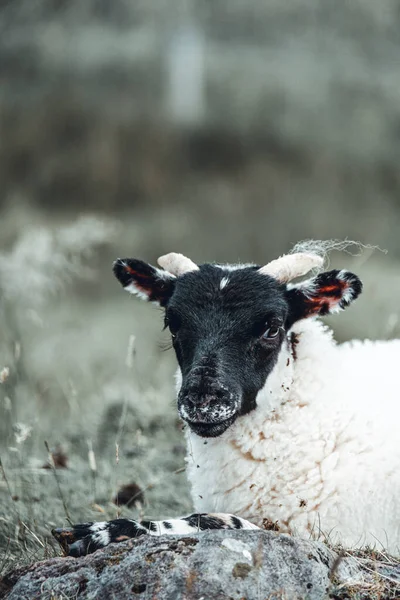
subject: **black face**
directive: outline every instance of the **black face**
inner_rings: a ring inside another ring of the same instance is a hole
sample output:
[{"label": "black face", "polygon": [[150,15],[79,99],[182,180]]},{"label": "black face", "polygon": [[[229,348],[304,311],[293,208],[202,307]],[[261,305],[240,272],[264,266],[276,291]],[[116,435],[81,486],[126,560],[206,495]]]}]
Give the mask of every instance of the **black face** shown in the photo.
[{"label": "black face", "polygon": [[257,266],[234,269],[221,268],[206,264],[177,278],[138,259],[118,259],[114,265],[114,273],[126,290],[155,302],[165,308],[165,324],[170,330],[176,355],[182,374],[182,384],[178,397],[178,408],[180,415],[199,436],[214,437],[221,435],[238,417],[256,408],[256,397],[276,363],[282,344],[286,342],[286,333],[296,321],[313,316],[324,315],[344,308],[360,295],[363,286],[357,276],[346,271],[331,270],[296,285],[287,286],[260,272]]},{"label": "black face", "polygon": [[256,408],[256,394],[264,385],[277,360],[280,348],[285,338],[285,327],[288,311],[285,287],[272,278],[258,273],[256,267],[227,271],[211,265],[204,265],[199,270],[187,274],[177,280],[174,292],[166,308],[165,322],[171,332],[173,344],[182,374],[182,385],[178,397],[178,408],[180,415],[195,433],[205,437],[219,436],[240,416]]}]

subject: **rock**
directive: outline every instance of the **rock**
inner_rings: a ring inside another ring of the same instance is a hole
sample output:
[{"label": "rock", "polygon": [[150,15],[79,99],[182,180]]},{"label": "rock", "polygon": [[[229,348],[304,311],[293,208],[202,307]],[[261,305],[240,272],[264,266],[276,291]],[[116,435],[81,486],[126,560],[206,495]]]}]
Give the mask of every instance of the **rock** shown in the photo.
[{"label": "rock", "polygon": [[48,560],[11,572],[0,581],[0,597],[9,600],[41,598],[45,600],[57,597],[90,598],[102,600],[131,598],[169,600],[248,600],[269,598],[302,599],[315,600],[325,598],[330,584],[329,573],[337,558],[336,554],[321,543],[307,541],[268,531],[212,531],[189,536],[166,536],[158,537],[146,536],[108,547],[84,558],[59,558]]},{"label": "rock", "polygon": [[210,531],[189,536],[145,536],[107,547],[83,558],[57,558],[44,561],[12,571],[0,580],[0,600],[56,600],[64,598],[107,600],[114,598],[120,600],[136,598],[143,600],[321,600],[327,598],[342,600],[350,597],[356,600],[370,600],[374,598],[400,598],[400,561],[376,550],[364,550],[344,551],[340,556],[321,542],[305,540],[270,531],[237,531]]}]

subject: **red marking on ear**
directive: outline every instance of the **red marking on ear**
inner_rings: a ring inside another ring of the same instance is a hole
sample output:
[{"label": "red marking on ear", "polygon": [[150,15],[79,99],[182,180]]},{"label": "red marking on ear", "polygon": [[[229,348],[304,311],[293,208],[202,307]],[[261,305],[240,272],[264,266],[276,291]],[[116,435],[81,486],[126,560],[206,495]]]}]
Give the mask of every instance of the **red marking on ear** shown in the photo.
[{"label": "red marking on ear", "polygon": [[133,268],[126,264],[123,266],[124,270],[137,279],[147,280],[152,279],[152,275],[144,274],[138,271],[133,269]]},{"label": "red marking on ear", "polygon": [[318,296],[324,296],[324,295],[340,297],[343,295],[344,290],[348,288],[349,286],[348,282],[338,279],[334,284],[323,286],[318,289]]},{"label": "red marking on ear", "polygon": [[322,306],[327,304],[330,306],[337,304],[338,300],[336,297],[322,296],[319,296],[315,297],[311,297],[306,299],[306,302],[312,306],[317,308],[318,306]]},{"label": "red marking on ear", "polygon": [[308,306],[309,314],[317,313],[321,312],[326,313],[336,306],[342,297],[344,292],[349,286],[348,282],[339,279],[332,284],[319,287],[313,295],[306,298],[306,303]]},{"label": "red marking on ear", "polygon": [[[145,274],[139,271],[134,269],[128,264],[124,264],[123,267],[125,271],[132,277],[132,283],[138,291],[144,293],[150,297],[154,290],[155,282],[153,274]],[[159,287],[163,288],[162,283],[158,281]]]},{"label": "red marking on ear", "polygon": [[341,279],[338,279],[332,284],[319,287],[313,294],[314,295],[308,297],[306,301],[312,312],[316,312],[322,309],[332,309],[341,299],[345,290],[349,288],[349,283]]},{"label": "red marking on ear", "polygon": [[313,296],[311,297],[307,297],[307,302],[313,304],[319,304],[322,300],[322,298],[318,296]]},{"label": "red marking on ear", "polygon": [[131,274],[132,275],[134,275],[138,273],[132,269],[129,265],[125,264],[123,266],[124,270]]},{"label": "red marking on ear", "polygon": [[318,290],[321,295],[328,294],[335,291],[336,292],[341,291],[342,287],[342,286],[335,285],[332,285],[328,286],[322,287]]},{"label": "red marking on ear", "polygon": [[333,270],[328,272],[320,274],[314,278],[288,290],[291,313],[289,320],[290,323],[296,322],[297,320],[311,316],[323,316],[345,308],[354,300],[358,297],[362,290],[362,284],[356,275],[346,271]]}]

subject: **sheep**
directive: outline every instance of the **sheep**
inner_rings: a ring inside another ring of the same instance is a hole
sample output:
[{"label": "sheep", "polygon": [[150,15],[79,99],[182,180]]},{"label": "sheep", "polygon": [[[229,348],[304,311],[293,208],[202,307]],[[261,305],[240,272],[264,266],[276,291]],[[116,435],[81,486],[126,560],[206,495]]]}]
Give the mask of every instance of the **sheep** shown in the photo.
[{"label": "sheep", "polygon": [[[187,471],[196,513],[179,519],[141,522],[125,519],[99,523],[87,523],[52,532],[68,553],[76,557],[113,542],[144,534],[184,533],[213,528],[259,529],[268,524],[293,535],[323,538],[350,548],[379,543],[392,553],[400,552],[400,448],[397,437],[400,408],[396,368],[400,358],[400,340],[380,342],[354,341],[337,346],[330,331],[317,317],[342,310],[352,303],[363,290],[359,277],[343,269],[321,272],[323,257],[311,252],[294,252],[263,266],[206,264],[200,265],[174,252],[159,259],[161,270],[137,259],[117,259],[113,273],[127,291],[162,306],[178,362],[177,381],[178,413],[186,424]],[[292,281],[313,270],[318,272],[306,280]]]}]

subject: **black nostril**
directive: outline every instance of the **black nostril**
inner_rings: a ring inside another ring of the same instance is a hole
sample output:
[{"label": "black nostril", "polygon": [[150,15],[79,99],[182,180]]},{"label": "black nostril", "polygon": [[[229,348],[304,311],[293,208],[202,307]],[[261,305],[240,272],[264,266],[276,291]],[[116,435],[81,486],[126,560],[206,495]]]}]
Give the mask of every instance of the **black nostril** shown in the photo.
[{"label": "black nostril", "polygon": [[217,388],[212,390],[213,395],[219,400],[223,400],[227,398],[227,394],[225,390],[220,388]]},{"label": "black nostril", "polygon": [[201,394],[197,393],[198,394],[187,394],[185,398],[185,403],[191,408],[207,407],[215,398],[214,395],[205,394]]},{"label": "black nostril", "polygon": [[190,400],[191,407],[192,406],[198,408],[205,408],[211,404],[215,397],[207,395],[197,396],[196,400]]},{"label": "black nostril", "polygon": [[186,396],[185,400],[188,406],[192,408],[193,407],[195,407],[197,403],[196,399],[192,396]]}]

